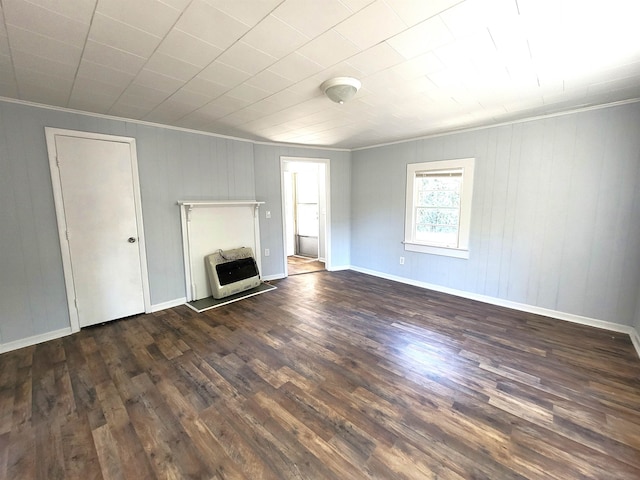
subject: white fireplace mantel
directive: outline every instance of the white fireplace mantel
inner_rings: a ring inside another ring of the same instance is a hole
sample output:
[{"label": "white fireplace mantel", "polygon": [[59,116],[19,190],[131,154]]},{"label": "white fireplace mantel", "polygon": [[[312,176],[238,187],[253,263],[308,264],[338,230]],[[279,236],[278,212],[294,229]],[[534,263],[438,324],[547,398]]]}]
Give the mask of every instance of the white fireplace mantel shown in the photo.
[{"label": "white fireplace mantel", "polygon": [[211,292],[205,268],[204,257],[220,249],[224,250],[242,247],[249,247],[253,249],[254,254],[259,271],[262,273],[258,208],[265,203],[252,200],[226,201],[183,200],[178,202],[181,215],[187,301],[193,301],[210,296]]}]

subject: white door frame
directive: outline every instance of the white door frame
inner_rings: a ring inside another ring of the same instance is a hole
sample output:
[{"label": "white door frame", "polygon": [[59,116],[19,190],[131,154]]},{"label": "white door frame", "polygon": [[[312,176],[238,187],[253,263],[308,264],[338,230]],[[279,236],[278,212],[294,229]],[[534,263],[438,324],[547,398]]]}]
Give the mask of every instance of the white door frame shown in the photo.
[{"label": "white door frame", "polygon": [[138,241],[145,313],[151,312],[151,305],[145,241],[143,225],[136,146],[134,138],[46,127],[45,128],[46,141],[49,159],[58,229],[62,258],[68,307],[72,332],[78,332],[80,328],[79,314],[75,304],[75,293],[74,280],[68,239],[66,234],[67,230],[61,181],[57,163],[57,150],[55,136],[60,135],[70,137],[116,142],[128,144],[132,166],[133,187],[136,219],[138,227]]},{"label": "white door frame", "polygon": [[[330,159],[321,158],[303,157],[281,156],[280,160],[281,194],[282,214],[283,254],[283,265],[284,277],[288,276],[287,254],[286,249],[287,242],[286,221],[286,211],[285,207],[286,199],[284,184],[285,180],[285,163],[312,163],[323,166],[325,171],[325,200],[326,215],[324,215],[325,257],[325,266],[326,270],[331,271],[332,264],[331,257],[331,207],[330,184]],[[319,211],[321,219],[323,213]]]}]

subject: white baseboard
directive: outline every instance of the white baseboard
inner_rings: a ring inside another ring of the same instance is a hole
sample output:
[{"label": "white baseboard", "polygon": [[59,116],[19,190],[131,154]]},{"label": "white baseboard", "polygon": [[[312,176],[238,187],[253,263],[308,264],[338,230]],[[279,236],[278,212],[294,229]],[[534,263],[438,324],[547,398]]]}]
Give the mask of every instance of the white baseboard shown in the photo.
[{"label": "white baseboard", "polygon": [[351,269],[355,270],[355,268],[354,268],[349,265],[343,265],[339,266],[330,266],[332,267],[327,270],[330,271],[338,271],[351,270]]},{"label": "white baseboard", "polygon": [[185,304],[187,302],[186,297],[182,297],[177,299],[157,304],[151,305],[150,313],[152,313],[171,308]]},{"label": "white baseboard", "polygon": [[479,301],[486,303],[509,308],[516,310],[545,316],[584,325],[603,329],[620,333],[624,333],[629,335],[639,357],[640,357],[640,337],[636,329],[630,326],[554,310],[516,302],[489,296],[459,290],[419,281],[414,280],[369,269],[351,266],[351,270],[394,281],[461,297]]},{"label": "white baseboard", "polygon": [[262,279],[263,281],[267,281],[276,280],[282,279],[286,277],[286,274],[282,273],[278,273],[278,274],[263,276]]},{"label": "white baseboard", "polygon": [[18,340],[6,343],[0,344],[0,353],[3,353],[34,345],[66,336],[73,333],[71,327],[65,328],[41,334],[28,337]]},{"label": "white baseboard", "polygon": [[633,328],[632,327],[632,331],[629,335],[639,357],[640,357],[640,334],[637,329]]}]

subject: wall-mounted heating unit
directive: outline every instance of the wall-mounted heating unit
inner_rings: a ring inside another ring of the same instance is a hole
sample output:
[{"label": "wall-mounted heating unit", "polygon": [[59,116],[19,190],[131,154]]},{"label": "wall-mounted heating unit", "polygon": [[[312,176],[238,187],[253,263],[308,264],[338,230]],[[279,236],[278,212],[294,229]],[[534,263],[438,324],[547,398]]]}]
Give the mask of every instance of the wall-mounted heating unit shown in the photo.
[{"label": "wall-mounted heating unit", "polygon": [[205,257],[205,265],[209,278],[212,295],[216,300],[257,287],[261,284],[257,263],[254,258],[252,249],[247,247],[223,251],[219,250],[212,254]]}]

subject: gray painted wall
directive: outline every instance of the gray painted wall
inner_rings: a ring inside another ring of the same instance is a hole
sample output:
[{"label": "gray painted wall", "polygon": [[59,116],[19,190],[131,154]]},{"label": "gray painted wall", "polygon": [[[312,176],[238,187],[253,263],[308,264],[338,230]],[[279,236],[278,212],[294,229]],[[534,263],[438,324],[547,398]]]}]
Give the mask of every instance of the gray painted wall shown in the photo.
[{"label": "gray painted wall", "polygon": [[[627,325],[638,324],[640,279],[640,182],[640,103],[601,109],[352,152],[352,233],[351,262],[353,266],[472,293]],[[402,243],[404,226],[406,163],[475,157],[476,165],[470,246],[471,257],[467,260],[404,251]],[[399,256],[406,257],[405,265],[399,265]]]},{"label": "gray painted wall", "polygon": [[[254,148],[256,182],[256,200],[266,202],[260,209],[261,219],[261,249],[269,248],[271,253],[270,257],[261,257],[264,276],[284,276],[284,252],[280,160],[280,156],[330,159],[330,180],[331,196],[330,200],[331,216],[331,255],[333,268],[348,267],[350,263],[350,220],[351,153],[346,151],[321,150],[305,148],[256,144]],[[266,210],[271,211],[271,219],[264,219]]]},{"label": "gray painted wall", "polygon": [[[253,143],[146,125],[0,101],[0,263],[0,345],[68,328],[69,322],[44,128],[51,127],[133,137],[136,141],[152,306],[185,297],[181,227],[177,200],[190,199],[240,200],[251,199],[266,201],[274,216],[269,222],[261,217],[261,243],[274,253],[263,262],[263,276],[282,275],[282,241],[279,155],[331,158],[332,204],[333,204],[332,235],[335,265],[349,265],[350,225],[350,153],[304,149],[260,146]],[[254,163],[254,147],[258,158]]]},{"label": "gray painted wall", "polygon": [[[0,345],[70,327],[44,132],[44,126],[136,137],[147,247],[152,305],[171,301],[185,296],[179,212],[176,202],[180,199],[214,198],[219,200],[253,198],[267,203],[261,210],[261,244],[273,253],[263,260],[263,276],[282,275],[283,256],[280,181],[280,155],[331,159],[331,235],[334,267],[356,266],[438,285],[628,325],[640,326],[640,210],[640,137],[636,131],[640,121],[640,103],[354,152],[333,151],[257,144],[5,102],[0,104]],[[475,156],[477,160],[470,260],[463,260],[406,252],[402,248],[405,170],[408,162]],[[267,208],[273,213],[270,221],[262,218]],[[397,264],[400,254],[407,258],[404,267]]]}]

